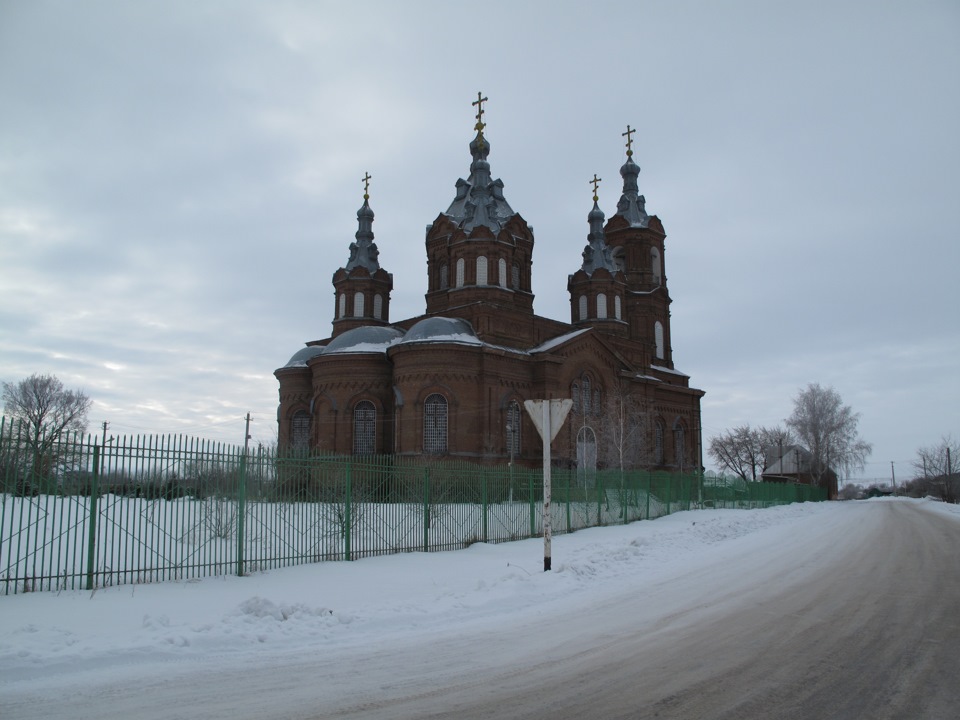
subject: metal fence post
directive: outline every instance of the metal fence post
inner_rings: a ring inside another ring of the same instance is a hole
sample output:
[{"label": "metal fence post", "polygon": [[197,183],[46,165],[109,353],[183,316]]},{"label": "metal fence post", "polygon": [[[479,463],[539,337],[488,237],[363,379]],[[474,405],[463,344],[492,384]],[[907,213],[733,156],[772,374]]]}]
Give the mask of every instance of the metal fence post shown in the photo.
[{"label": "metal fence post", "polygon": [[423,498],[423,552],[429,552],[430,505],[430,485],[429,468],[425,468],[424,473]]},{"label": "metal fence post", "polygon": [[352,560],[351,536],[352,516],[352,509],[351,505],[352,497],[352,462],[346,463],[345,488],[344,525],[344,543],[345,559],[348,561]]},{"label": "metal fence post", "polygon": [[93,448],[93,469],[88,508],[87,586],[87,590],[94,590],[94,569],[96,557],[97,537],[97,522],[98,508],[97,504],[99,492],[100,454],[100,446],[95,444]]},{"label": "metal fence post", "polygon": [[242,577],[244,574],[244,566],[245,562],[244,553],[245,519],[247,458],[245,451],[240,460],[240,471],[238,492],[237,529],[237,575]]},{"label": "metal fence post", "polygon": [[488,542],[488,474],[485,468],[481,468],[482,488],[482,538],[484,543]]},{"label": "metal fence post", "polygon": [[528,470],[528,484],[530,508],[530,533],[529,537],[534,537],[537,535],[536,530],[536,522],[535,501],[534,492],[533,473]]}]

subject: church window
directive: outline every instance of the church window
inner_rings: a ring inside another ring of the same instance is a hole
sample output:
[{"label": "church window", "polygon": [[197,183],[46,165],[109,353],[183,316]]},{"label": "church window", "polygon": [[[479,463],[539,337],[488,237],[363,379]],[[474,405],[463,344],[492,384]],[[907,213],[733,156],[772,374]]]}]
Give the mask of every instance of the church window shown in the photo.
[{"label": "church window", "polygon": [[622,301],[620,296],[616,295],[614,298],[614,305],[615,317],[618,321],[622,319]]},{"label": "church window", "polygon": [[374,295],[373,312],[374,318],[379,320],[382,319],[383,309],[383,300],[382,295],[378,293]]},{"label": "church window", "polygon": [[595,485],[595,474],[597,463],[597,445],[596,436],[592,428],[583,425],[578,432],[576,453],[577,475],[578,483],[583,487],[589,487]]},{"label": "church window", "polygon": [[440,267],[440,289],[448,289],[449,285],[449,274],[448,265],[444,262]]},{"label": "church window", "polygon": [[519,403],[515,401],[509,403],[507,410],[507,423],[506,427],[507,435],[507,451],[511,461],[520,454],[520,445],[521,415]]},{"label": "church window", "polygon": [[487,285],[488,279],[488,266],[487,259],[485,256],[481,256],[476,259],[476,285]]},{"label": "church window", "polygon": [[311,424],[311,415],[305,411],[299,411],[293,415],[291,422],[291,444],[294,449],[299,450],[304,450],[308,449],[310,444]]},{"label": "church window", "polygon": [[660,321],[656,321],[655,326],[655,333],[656,355],[656,359],[664,359],[665,356],[664,351],[664,339],[663,326]]},{"label": "church window", "polygon": [[651,270],[654,283],[659,285],[661,281],[662,271],[662,265],[658,248],[651,248],[650,252],[651,266]]},{"label": "church window", "polygon": [[362,292],[356,292],[354,298],[354,317],[363,317],[364,313],[364,296]]},{"label": "church window", "polygon": [[613,259],[616,269],[623,272],[626,272],[626,255],[623,247],[618,247],[613,250]]},{"label": "church window", "polygon": [[353,455],[370,455],[376,452],[376,409],[373,403],[369,401],[362,401],[355,404],[353,416],[354,429],[353,436]]},{"label": "church window", "polygon": [[658,420],[655,427],[655,464],[662,465],[664,461],[664,428],[663,423]]},{"label": "church window", "polygon": [[588,376],[582,379],[582,411],[585,416],[591,414],[591,382]]},{"label": "church window", "polygon": [[338,317],[343,318],[346,314],[346,301],[347,299],[346,294],[341,294],[339,297],[338,313]]},{"label": "church window", "polygon": [[498,262],[498,281],[500,286],[506,289],[507,285],[507,266],[505,258],[500,258]]},{"label": "church window", "polygon": [[572,405],[572,410],[575,414],[579,414],[581,410],[581,396],[579,382],[574,382],[571,387]]},{"label": "church window", "polygon": [[583,321],[587,319],[588,315],[588,310],[587,299],[586,295],[581,295],[578,302],[579,306],[579,320]]},{"label": "church window", "polygon": [[517,262],[512,265],[512,286],[514,290],[520,290],[520,266]]},{"label": "church window", "polygon": [[446,399],[443,395],[435,393],[427,397],[424,404],[424,452],[430,454],[445,454],[447,450],[448,405]]},{"label": "church window", "polygon": [[465,261],[462,257],[456,261],[456,287],[463,287],[465,280]]},{"label": "church window", "polygon": [[605,293],[599,293],[596,298],[597,308],[597,318],[601,319],[605,319],[607,316],[607,299]]},{"label": "church window", "polygon": [[685,434],[683,425],[678,418],[674,425],[674,449],[676,464],[682,471],[685,457]]},{"label": "church window", "polygon": [[594,389],[593,404],[593,411],[596,416],[601,416],[602,402],[601,391],[599,387]]}]

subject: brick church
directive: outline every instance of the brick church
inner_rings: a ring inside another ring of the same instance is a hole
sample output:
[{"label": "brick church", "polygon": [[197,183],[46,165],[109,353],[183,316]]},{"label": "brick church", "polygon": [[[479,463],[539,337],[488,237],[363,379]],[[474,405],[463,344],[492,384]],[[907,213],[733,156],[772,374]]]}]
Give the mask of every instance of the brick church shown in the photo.
[{"label": "brick church", "polygon": [[689,377],[675,368],[671,347],[670,303],[665,262],[665,232],[658,217],[646,213],[644,196],[638,193],[639,166],[632,160],[632,130],[627,127],[626,160],[620,169],[624,187],[615,212],[608,221],[597,203],[595,175],[593,205],[588,214],[587,243],[580,257],[571,254],[569,323],[534,314],[531,275],[534,241],[532,227],[506,201],[503,182],[492,177],[488,157],[492,148],[484,133],[483,99],[478,93],[476,135],[468,147],[472,158],[467,179],[458,179],[454,199],[427,228],[425,242],[428,281],[424,314],[396,321],[389,316],[393,276],[379,264],[367,184],[347,262],[333,274],[333,330],[330,338],[310,341],[274,373],[279,382],[279,447],[352,455],[381,454],[440,457],[496,464],[514,462],[535,466],[541,459],[542,443],[522,404],[526,399],[573,398],[573,409],[551,448],[558,465],[586,469],[617,467],[691,471],[701,467],[700,400],[704,391],[690,387]]}]

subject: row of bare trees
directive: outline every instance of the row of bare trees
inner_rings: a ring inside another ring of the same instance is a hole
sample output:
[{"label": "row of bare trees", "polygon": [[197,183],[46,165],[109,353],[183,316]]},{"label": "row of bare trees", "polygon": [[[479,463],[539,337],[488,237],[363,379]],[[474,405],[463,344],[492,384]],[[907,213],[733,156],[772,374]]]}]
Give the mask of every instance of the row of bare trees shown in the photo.
[{"label": "row of bare trees", "polygon": [[[838,392],[832,388],[813,383],[800,391],[794,399],[793,413],[785,420],[785,426],[751,428],[748,424],[739,426],[711,438],[708,453],[720,468],[746,479],[754,480],[773,464],[775,460],[784,458],[784,447],[800,445],[804,448],[803,474],[808,475],[814,484],[825,487],[829,477],[863,469],[867,458],[872,451],[872,445],[861,438],[858,429],[860,414],[844,403]],[[795,468],[797,476],[801,475],[801,464],[799,460]]]}]

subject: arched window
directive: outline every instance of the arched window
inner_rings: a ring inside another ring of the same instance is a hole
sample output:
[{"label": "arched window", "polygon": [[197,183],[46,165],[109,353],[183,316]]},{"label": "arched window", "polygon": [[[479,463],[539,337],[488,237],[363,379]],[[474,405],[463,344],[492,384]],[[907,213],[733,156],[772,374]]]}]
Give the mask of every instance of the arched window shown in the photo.
[{"label": "arched window", "polygon": [[684,428],[679,418],[675,422],[673,430],[674,436],[674,452],[676,465],[682,470],[684,465],[685,455],[685,435]]},{"label": "arched window", "polygon": [[578,382],[574,382],[571,387],[572,405],[572,412],[578,415],[581,411],[581,396],[580,387]]},{"label": "arched window", "polygon": [[597,319],[605,319],[607,316],[607,299],[605,293],[599,293],[596,298],[597,308]]},{"label": "arched window", "polygon": [[584,415],[589,415],[592,413],[591,404],[591,383],[590,378],[586,376],[582,378],[582,411]]},{"label": "arched window", "polygon": [[512,286],[514,290],[520,290],[520,267],[518,263],[514,263],[512,266]]},{"label": "arched window", "polygon": [[458,288],[463,286],[465,281],[465,261],[462,257],[456,261],[456,276],[455,283]]},{"label": "arched window", "polygon": [[655,459],[655,464],[660,465],[664,464],[664,426],[662,422],[658,420],[655,427],[655,451],[654,455]]},{"label": "arched window", "polygon": [[308,449],[310,445],[311,427],[311,417],[309,413],[301,410],[295,413],[291,420],[291,446],[297,450],[304,450]]},{"label": "arched window", "polygon": [[346,294],[342,294],[339,296],[338,313],[338,317],[343,318],[346,314],[346,301],[347,299]]},{"label": "arched window", "polygon": [[593,404],[592,406],[594,415],[600,416],[602,412],[602,400],[601,391],[599,386],[594,389]]},{"label": "arched window", "polygon": [[354,407],[353,420],[354,424],[353,433],[353,455],[370,455],[376,453],[376,409],[373,403],[365,400],[357,403]]},{"label": "arched window", "polygon": [[354,317],[364,317],[364,296],[362,292],[356,292],[354,298]]},{"label": "arched window", "polygon": [[597,463],[597,441],[593,429],[588,426],[582,426],[578,432],[576,453],[577,473],[578,482],[583,487],[593,486],[595,482],[595,474]]},{"label": "arched window", "polygon": [[487,285],[488,279],[488,266],[487,259],[485,256],[481,256],[476,259],[476,285]]},{"label": "arched window", "polygon": [[448,289],[449,285],[449,277],[448,265],[444,262],[440,267],[440,289]]},{"label": "arched window", "polygon": [[664,359],[665,356],[664,351],[664,337],[663,326],[660,321],[656,321],[654,331],[655,329],[656,359]]},{"label": "arched window", "polygon": [[620,295],[616,295],[614,299],[615,318],[618,320],[622,320],[622,303]]},{"label": "arched window", "polygon": [[659,285],[662,277],[662,265],[659,250],[655,247],[650,249],[651,270],[654,282]]},{"label": "arched window", "polygon": [[499,285],[503,288],[507,288],[507,264],[505,258],[500,258],[498,262],[498,279]]},{"label": "arched window", "polygon": [[521,447],[520,442],[521,434],[521,415],[519,403],[515,401],[511,401],[507,408],[507,421],[506,425],[507,441],[507,451],[511,461],[520,454]]},{"label": "arched window", "polygon": [[383,299],[381,294],[375,294],[374,299],[373,312],[374,318],[379,320],[382,319],[383,305]]},{"label": "arched window", "polygon": [[617,270],[626,273],[627,269],[626,252],[623,247],[616,247],[613,251],[613,260]]},{"label": "arched window", "polygon": [[579,306],[579,320],[586,320],[588,316],[587,296],[581,295],[578,302]]},{"label": "arched window", "polygon": [[427,397],[424,404],[424,427],[423,431],[424,447],[424,452],[428,454],[446,454],[447,448],[448,405],[446,399],[443,395],[435,393]]}]

